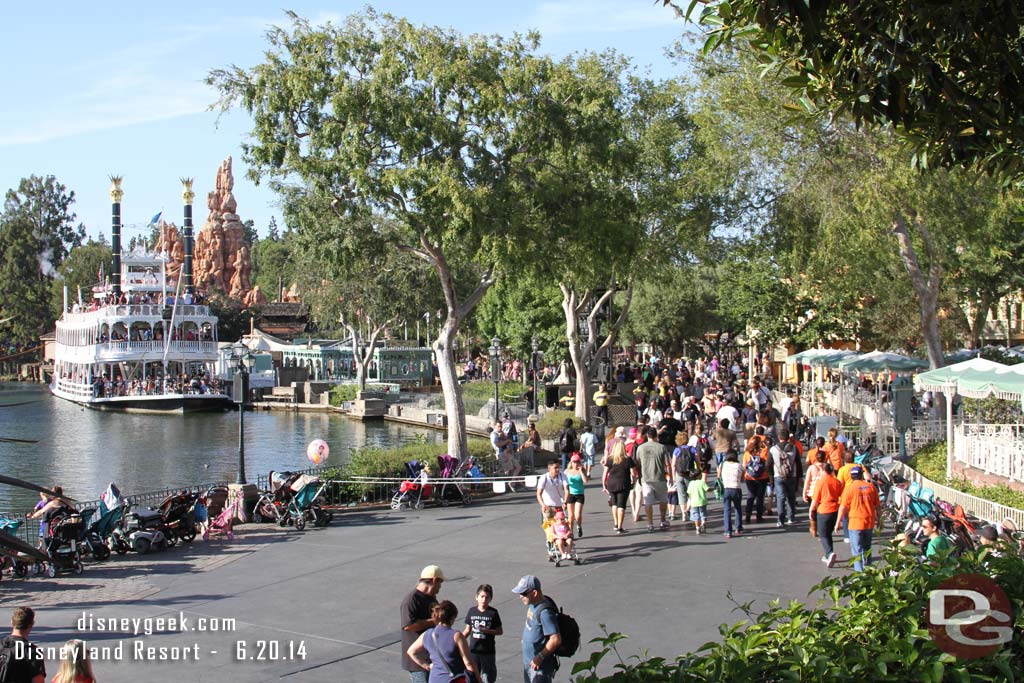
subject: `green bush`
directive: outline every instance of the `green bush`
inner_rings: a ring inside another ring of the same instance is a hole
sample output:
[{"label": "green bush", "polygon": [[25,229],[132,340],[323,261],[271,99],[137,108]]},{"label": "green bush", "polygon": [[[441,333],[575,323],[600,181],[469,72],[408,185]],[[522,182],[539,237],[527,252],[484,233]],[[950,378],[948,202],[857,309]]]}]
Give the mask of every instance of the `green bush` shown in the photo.
[{"label": "green bush", "polygon": [[[382,478],[400,478],[406,476],[405,462],[424,461],[429,462],[436,475],[437,469],[437,456],[445,452],[445,446],[421,438],[397,448],[388,449],[369,447],[353,450],[348,463],[344,467],[339,478],[365,477]],[[342,488],[344,496],[350,500],[359,500],[377,488],[395,488],[391,485],[363,484],[344,484]],[[469,443],[469,453],[482,462],[495,459],[488,439],[470,438]]]},{"label": "green bush", "polygon": [[[340,384],[334,386],[330,391],[330,402],[332,406],[341,407],[344,402],[355,400],[358,389],[357,384]],[[379,384],[367,384],[366,391],[384,391],[385,387]]]},{"label": "green bush", "polygon": [[1013,508],[1024,509],[1024,494],[1005,485],[996,485],[976,486],[967,479],[963,477],[946,478],[946,441],[941,441],[927,446],[918,451],[911,459],[908,465],[929,479],[938,483],[942,483],[958,491]]},{"label": "green bush", "polygon": [[[599,676],[596,668],[610,654],[617,657],[616,644],[628,636],[613,632],[592,640],[600,649],[573,666],[576,683],[716,683],[720,681],[743,681],[747,683],[799,682],[803,681],[909,683],[1019,681],[1024,667],[1024,561],[1010,553],[1000,559],[980,550],[958,558],[946,557],[935,563],[920,564],[915,557],[890,550],[883,563],[865,571],[828,577],[811,590],[812,607],[795,600],[784,605],[773,600],[766,611],[755,615],[748,604],[740,606],[749,620],[719,627],[721,637],[671,661],[661,658],[634,657],[614,664],[615,674]],[[939,650],[930,637],[925,620],[931,590],[945,580],[963,572],[992,576],[1008,595],[1015,614],[1014,639],[992,655],[974,660],[957,659]]]},{"label": "green bush", "polygon": [[575,413],[571,411],[561,410],[552,410],[544,414],[537,423],[537,428],[542,437],[546,439],[552,439],[557,438],[563,428],[566,419],[572,419],[574,428],[579,432],[583,429],[583,421],[576,418]]},{"label": "green bush", "polygon": [[[494,381],[480,380],[461,385],[463,400],[486,401],[494,397]],[[499,394],[502,401],[516,401],[520,400],[525,391],[524,385],[520,382],[500,382],[498,386]]]}]

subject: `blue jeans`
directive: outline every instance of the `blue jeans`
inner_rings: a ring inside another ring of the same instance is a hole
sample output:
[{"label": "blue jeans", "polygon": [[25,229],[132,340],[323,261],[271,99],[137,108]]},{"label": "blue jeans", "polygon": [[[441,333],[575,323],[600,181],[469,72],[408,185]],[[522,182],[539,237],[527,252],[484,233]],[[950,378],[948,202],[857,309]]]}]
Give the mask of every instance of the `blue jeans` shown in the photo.
[{"label": "blue jeans", "polygon": [[[788,519],[790,522],[795,521],[796,510],[795,489],[795,482],[789,479],[779,477],[775,477],[774,481],[776,502],[776,509],[779,521],[784,523]],[[787,518],[785,511],[788,504],[789,514]]]},{"label": "blue jeans", "polygon": [[549,672],[538,670],[534,670],[530,668],[526,668],[524,671],[523,683],[552,683],[554,676],[554,672]]},{"label": "blue jeans", "polygon": [[726,452],[715,452],[715,458],[716,468],[721,466],[725,459],[727,454]]},{"label": "blue jeans", "polygon": [[733,514],[735,511],[735,531],[741,531],[743,527],[741,514],[742,502],[742,490],[737,488],[725,488],[723,496],[724,534],[730,534],[734,531],[733,523]]},{"label": "blue jeans", "polygon": [[427,683],[429,676],[429,672],[424,670],[414,671],[407,672],[409,676],[409,683]]},{"label": "blue jeans", "polygon": [[850,539],[851,552],[854,560],[854,571],[860,571],[871,562],[870,552],[872,541],[873,529],[855,530],[849,528],[848,532]]}]

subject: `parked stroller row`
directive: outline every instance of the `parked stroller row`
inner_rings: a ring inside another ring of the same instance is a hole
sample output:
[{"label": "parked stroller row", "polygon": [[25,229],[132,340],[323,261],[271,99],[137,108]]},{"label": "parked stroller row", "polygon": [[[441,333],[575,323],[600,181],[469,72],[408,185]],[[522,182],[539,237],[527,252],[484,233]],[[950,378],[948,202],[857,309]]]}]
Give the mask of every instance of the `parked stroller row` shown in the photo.
[{"label": "parked stroller row", "polygon": [[467,478],[476,466],[475,458],[470,456],[463,462],[451,455],[442,454],[437,457],[437,476],[433,477],[432,466],[426,461],[413,461],[405,463],[408,479],[402,481],[392,497],[390,508],[395,510],[422,509],[429,501],[444,506],[454,503],[465,505],[469,503],[472,497],[467,485],[459,480]]},{"label": "parked stroller row", "polygon": [[278,472],[270,471],[268,478],[270,490],[261,493],[254,510],[253,518],[254,522],[276,522],[282,527],[292,526],[301,532],[309,522],[316,527],[327,526],[333,519],[333,513],[323,509],[323,495],[328,483],[313,475],[290,472]]},{"label": "parked stroller row", "polygon": [[209,507],[223,507],[218,515],[203,524],[203,537],[208,538],[210,533],[221,533],[232,539],[234,521],[244,513],[241,492],[228,502],[227,487],[214,487],[203,494],[186,490],[170,495],[155,509],[135,506],[123,497],[115,485],[111,484],[104,494],[98,507],[77,510],[69,506],[62,507],[50,516],[40,547],[36,548],[15,537],[22,521],[6,518],[0,526],[0,552],[3,569],[9,569],[14,576],[24,577],[32,573],[44,573],[52,578],[65,571],[80,574],[84,570],[83,559],[90,557],[98,563],[108,559],[113,551],[120,555],[132,551],[142,554],[176,545],[178,541],[191,542],[200,531],[197,521],[197,510],[205,521]]}]

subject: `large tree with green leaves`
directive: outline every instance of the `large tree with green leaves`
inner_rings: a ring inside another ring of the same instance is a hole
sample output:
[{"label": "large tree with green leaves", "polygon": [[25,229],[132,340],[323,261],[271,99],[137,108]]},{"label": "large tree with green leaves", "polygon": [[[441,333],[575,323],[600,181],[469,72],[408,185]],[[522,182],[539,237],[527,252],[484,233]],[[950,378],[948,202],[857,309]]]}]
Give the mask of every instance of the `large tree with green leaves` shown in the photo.
[{"label": "large tree with green leaves", "polygon": [[19,343],[33,342],[54,321],[50,305],[50,283],[58,274],[58,269],[72,248],[80,244],[84,236],[84,227],[76,222],[76,216],[71,209],[75,192],[70,192],[51,175],[44,178],[33,176],[21,180],[18,188],[7,191],[0,219],[0,304],[0,319],[4,320],[0,333]]},{"label": "large tree with green leaves", "polygon": [[745,42],[756,52],[767,73],[780,74],[793,95],[794,107],[836,118],[847,117],[857,124],[890,124],[913,148],[912,158],[918,166],[970,166],[1018,177],[1024,174],[1024,62],[1021,51],[1021,27],[1024,22],[1024,7],[1016,0],[996,0],[985,3],[915,2],[911,0],[872,0],[857,2],[807,2],[803,0],[693,0],[683,9],[681,2],[664,1],[710,29],[704,48],[708,51],[728,42]]},{"label": "large tree with green leaves", "polygon": [[80,293],[84,306],[92,302],[92,286],[100,284],[100,272],[110,273],[112,269],[112,250],[109,244],[90,239],[85,243],[72,248],[57,270],[59,276],[52,281],[51,311],[55,317],[59,317],[62,311],[64,291],[66,286],[70,303],[77,301]]},{"label": "large tree with green leaves", "polygon": [[[550,60],[535,55],[536,38],[463,36],[451,30],[415,26],[407,21],[369,11],[338,24],[315,27],[293,14],[291,29],[272,28],[265,62],[249,70],[237,67],[214,71],[207,80],[221,92],[224,107],[237,103],[253,116],[252,141],[243,147],[255,177],[296,178],[310,190],[332,198],[339,210],[355,215],[381,214],[399,227],[390,237],[390,247],[412,255],[431,266],[444,299],[445,318],[432,345],[438,364],[449,422],[449,452],[459,458],[467,455],[464,407],[456,377],[453,341],[461,324],[494,282],[500,270],[510,271],[525,254],[518,241],[529,232],[525,220],[544,150],[566,135],[582,135],[568,126],[564,100],[553,97],[547,87],[553,70]],[[533,235],[534,243],[546,244],[545,235]],[[578,95],[562,92],[570,105]]]}]

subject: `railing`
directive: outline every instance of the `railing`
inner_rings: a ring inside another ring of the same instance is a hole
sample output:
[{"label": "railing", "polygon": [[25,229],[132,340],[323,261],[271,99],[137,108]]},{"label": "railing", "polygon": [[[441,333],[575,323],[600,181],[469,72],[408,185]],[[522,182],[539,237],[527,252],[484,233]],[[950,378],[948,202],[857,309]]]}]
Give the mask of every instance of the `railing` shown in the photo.
[{"label": "railing", "polygon": [[[158,340],[151,341],[116,341],[104,342],[97,345],[97,352],[102,356],[130,353],[163,353],[166,342]],[[203,353],[210,354],[217,352],[217,344],[213,341],[198,341],[176,340],[170,342],[170,351],[182,353]]]},{"label": "railing", "polygon": [[[71,320],[86,316],[125,317],[162,317],[165,306],[161,304],[120,304],[118,305],[106,305],[94,310],[86,310],[75,313],[69,311],[64,314]],[[175,317],[210,317],[209,307],[205,305],[189,304],[178,304]]]},{"label": "railing", "polygon": [[967,514],[990,523],[998,523],[1007,518],[1011,519],[1020,528],[1024,528],[1024,510],[1016,509],[961,492],[927,478],[917,471],[902,463],[896,462],[893,471],[911,482],[916,481],[924,488],[932,489],[936,497],[951,504],[962,506]]},{"label": "railing", "polygon": [[963,423],[955,426],[954,448],[953,456],[956,461],[989,474],[1016,481],[1024,481],[1024,424],[991,424]]}]

